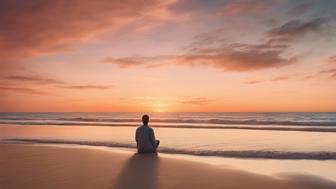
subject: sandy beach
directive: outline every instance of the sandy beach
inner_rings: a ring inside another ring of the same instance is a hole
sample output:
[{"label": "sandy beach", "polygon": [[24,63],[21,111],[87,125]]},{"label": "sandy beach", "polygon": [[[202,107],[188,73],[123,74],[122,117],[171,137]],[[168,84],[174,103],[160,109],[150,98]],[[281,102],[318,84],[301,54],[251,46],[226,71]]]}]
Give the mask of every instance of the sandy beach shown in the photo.
[{"label": "sandy beach", "polygon": [[91,147],[76,146],[74,145],[66,147],[59,145],[6,144],[0,144],[1,153],[0,160],[0,185],[2,189],[29,188],[112,188],[118,189],[139,188],[155,189],[184,188],[192,188],[196,189],[207,188],[238,188],[248,188],[252,189],[257,188],[292,189],[331,189],[336,187],[335,183],[330,181],[315,177],[294,175],[290,177],[280,178],[259,175],[237,170],[227,169],[203,163],[190,161],[167,157],[163,157],[159,154],[140,155],[132,152],[121,152],[117,150],[105,149],[98,149]]}]

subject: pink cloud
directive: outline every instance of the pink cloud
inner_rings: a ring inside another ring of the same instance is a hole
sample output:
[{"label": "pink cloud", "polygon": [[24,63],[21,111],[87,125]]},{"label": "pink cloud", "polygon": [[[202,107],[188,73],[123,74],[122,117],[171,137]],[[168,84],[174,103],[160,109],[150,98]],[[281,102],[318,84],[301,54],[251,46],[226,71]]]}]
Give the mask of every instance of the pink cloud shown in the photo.
[{"label": "pink cloud", "polygon": [[28,1],[22,0],[14,1],[7,0],[2,1],[0,13],[0,21],[4,27],[0,32],[0,57],[2,61],[7,60],[17,59],[66,51],[73,51],[78,44],[93,40],[103,33],[109,31],[117,30],[126,24],[136,21],[150,19],[152,22],[179,19],[178,15],[174,15],[165,7],[176,2],[169,0],[145,0],[141,1],[133,0],[116,1],[104,0],[99,1],[85,0],[61,0],[39,1]]},{"label": "pink cloud", "polygon": [[336,64],[336,56],[333,56],[328,59],[328,63]]}]

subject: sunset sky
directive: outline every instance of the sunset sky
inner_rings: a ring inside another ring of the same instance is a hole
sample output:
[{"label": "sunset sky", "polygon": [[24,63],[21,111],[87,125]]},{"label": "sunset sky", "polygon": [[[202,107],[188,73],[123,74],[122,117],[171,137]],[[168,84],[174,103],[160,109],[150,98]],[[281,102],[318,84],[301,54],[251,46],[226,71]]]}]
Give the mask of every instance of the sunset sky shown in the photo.
[{"label": "sunset sky", "polygon": [[72,111],[97,112],[154,111],[173,112],[180,111],[213,112],[222,111],[226,112],[293,111],[336,111],[336,1],[330,0],[152,0],[126,0],[120,1],[102,0],[98,1],[84,0],[0,0],[0,111]]}]

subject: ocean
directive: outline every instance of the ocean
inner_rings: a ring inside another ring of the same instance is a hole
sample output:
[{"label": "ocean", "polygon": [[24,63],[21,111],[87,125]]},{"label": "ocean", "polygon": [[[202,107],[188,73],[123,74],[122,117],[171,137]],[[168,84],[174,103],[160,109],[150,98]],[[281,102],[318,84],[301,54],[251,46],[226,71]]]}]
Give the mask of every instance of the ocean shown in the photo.
[{"label": "ocean", "polygon": [[[294,128],[300,129],[309,128],[319,131],[332,130],[336,127],[336,113],[158,113],[149,113],[151,118],[151,125],[158,127],[198,128],[217,128],[222,129],[234,127],[238,129],[242,128],[253,129],[279,129],[284,130]],[[79,113],[61,112],[59,113],[0,113],[0,123],[3,124],[9,123],[29,125],[34,125],[38,124],[47,125],[86,125],[109,126],[137,126],[140,124],[143,113]]]}]

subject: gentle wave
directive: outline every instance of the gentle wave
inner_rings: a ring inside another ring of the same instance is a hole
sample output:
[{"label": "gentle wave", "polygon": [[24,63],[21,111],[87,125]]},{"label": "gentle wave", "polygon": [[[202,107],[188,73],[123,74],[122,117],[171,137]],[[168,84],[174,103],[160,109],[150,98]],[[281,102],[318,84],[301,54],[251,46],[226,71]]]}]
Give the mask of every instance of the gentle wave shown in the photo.
[{"label": "gentle wave", "polygon": [[[230,125],[210,125],[212,126],[205,125],[185,124],[181,125],[175,124],[167,124],[161,123],[163,124],[152,124],[151,127],[160,128],[174,128],[197,129],[231,129],[254,130],[261,130],[284,131],[296,131],[319,132],[336,132],[336,127],[325,126],[313,127],[309,126],[303,127],[294,127],[286,126],[288,127],[274,126],[264,126]],[[99,123],[91,122],[93,123],[81,122],[25,122],[18,122],[12,121],[8,122],[4,121],[0,121],[0,124],[4,124],[27,125],[36,125],[59,126],[91,126],[114,127],[136,127],[140,125],[137,123]]]},{"label": "gentle wave", "polygon": [[[259,120],[249,119],[245,120],[217,119],[161,119],[153,118],[150,122],[167,123],[188,123],[211,124],[222,124],[239,125],[237,124],[246,125],[274,125],[297,126],[336,126],[336,122],[332,121],[311,121],[313,120],[305,121],[294,121],[272,120]],[[61,121],[70,122],[99,122],[104,123],[115,122],[119,123],[126,122],[140,122],[140,119],[128,118],[85,118],[81,117],[71,118],[58,118],[53,120],[38,118],[20,117],[22,118],[14,117],[7,118],[1,118],[1,120],[5,120],[38,121],[52,121],[63,122]]]},{"label": "gentle wave", "polygon": [[[336,160],[336,152],[325,151],[315,152],[300,152],[278,151],[259,151],[255,150],[235,151],[224,151],[196,150],[198,151],[181,149],[165,148],[160,147],[159,152],[175,154],[183,154],[203,156],[217,156],[224,157],[245,158],[249,158],[272,159],[294,159],[317,160]],[[116,147],[131,148],[135,148],[135,144],[129,144],[110,142],[104,142],[82,141],[53,140],[29,139],[7,139],[2,142],[12,142],[16,143],[19,142],[32,143],[55,144],[71,144],[82,145],[95,146]]]}]

